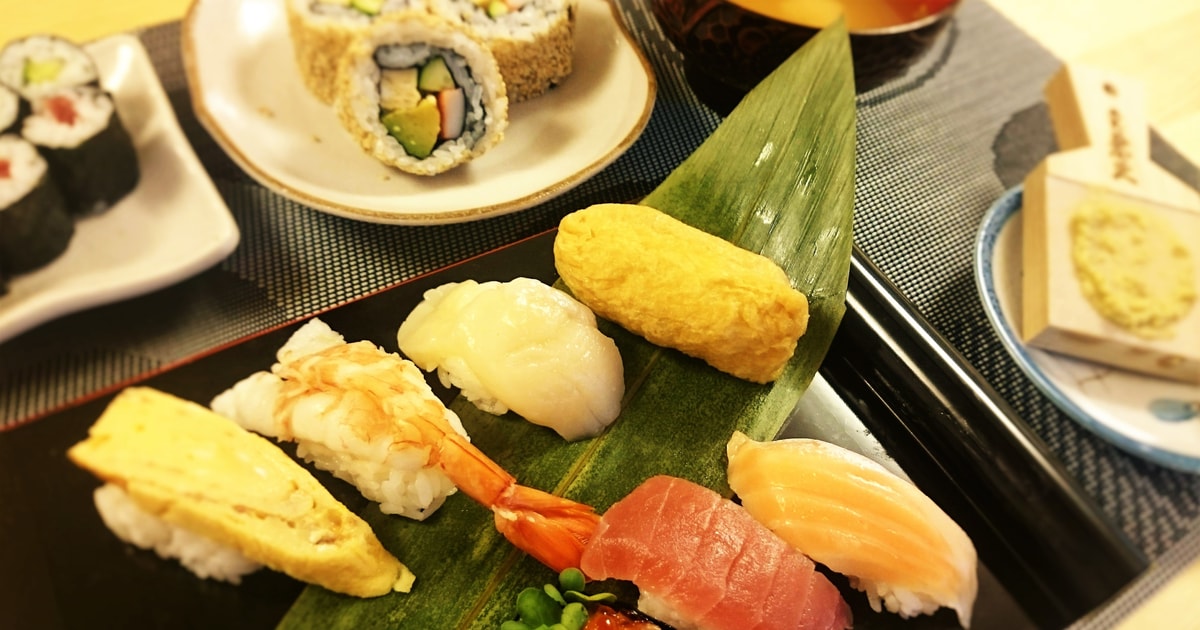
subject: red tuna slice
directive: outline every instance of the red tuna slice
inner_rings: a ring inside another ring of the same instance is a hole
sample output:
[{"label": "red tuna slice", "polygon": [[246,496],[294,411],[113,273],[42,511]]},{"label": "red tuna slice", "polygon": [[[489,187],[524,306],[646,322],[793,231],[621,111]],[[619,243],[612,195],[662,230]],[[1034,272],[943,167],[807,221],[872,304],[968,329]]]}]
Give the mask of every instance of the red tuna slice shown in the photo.
[{"label": "red tuna slice", "polygon": [[658,600],[671,610],[673,617],[662,620],[675,625],[712,630],[825,629],[838,630],[850,627],[850,611],[836,588],[816,570],[814,563],[752,518],[744,509],[707,488],[679,478],[660,476],[650,478],[606,512],[582,555],[581,570],[592,579],[620,579],[635,583],[645,599]]}]

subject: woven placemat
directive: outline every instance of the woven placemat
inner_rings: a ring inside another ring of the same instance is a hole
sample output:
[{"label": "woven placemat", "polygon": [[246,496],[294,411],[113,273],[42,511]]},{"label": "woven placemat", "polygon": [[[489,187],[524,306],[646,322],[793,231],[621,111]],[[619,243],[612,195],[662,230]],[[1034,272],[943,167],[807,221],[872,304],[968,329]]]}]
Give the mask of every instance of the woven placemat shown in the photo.
[{"label": "woven placemat", "polygon": [[[61,318],[0,345],[0,424],[44,412],[94,390],[118,383],[260,330],[298,318],[553,227],[564,214],[594,202],[635,199],[647,193],[713,131],[720,119],[695,99],[683,79],[680,58],[651,17],[646,0],[617,0],[624,21],[650,60],[659,82],[658,99],[645,133],[619,160],[574,190],[537,207],[514,214],[460,225],[413,227],[365,224],[320,213],[274,194],[249,178],[222,153],[192,114],[179,52],[179,24],[163,25],[141,34],[187,135],[239,224],[243,240],[232,256],[207,272],[156,293]],[[1037,390],[1007,355],[984,315],[972,276],[972,246],[985,210],[1054,147],[1040,89],[1060,62],[981,0],[968,0],[931,52],[905,76],[859,97],[858,156],[855,227],[857,243],[1032,427],[1118,527],[1151,557],[1160,558],[1197,526],[1200,509],[1199,477],[1172,471],[1128,455],[1080,428]],[[1162,142],[1154,142],[1154,158],[1194,185],[1197,172]]]}]

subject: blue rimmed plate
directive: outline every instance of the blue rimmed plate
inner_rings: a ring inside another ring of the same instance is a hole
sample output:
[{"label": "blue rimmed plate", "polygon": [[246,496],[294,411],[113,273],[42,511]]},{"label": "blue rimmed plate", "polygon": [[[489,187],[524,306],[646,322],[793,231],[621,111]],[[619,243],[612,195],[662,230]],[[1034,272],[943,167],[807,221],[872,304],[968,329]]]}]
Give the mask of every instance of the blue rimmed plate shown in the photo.
[{"label": "blue rimmed plate", "polygon": [[1099,436],[1128,452],[1167,467],[1192,472],[1200,472],[1200,387],[1141,375],[1026,346],[1018,335],[1021,304],[1021,186],[1006,192],[985,214],[976,244],[975,275],[985,312],[1007,351],[1038,388],[1069,416]]}]

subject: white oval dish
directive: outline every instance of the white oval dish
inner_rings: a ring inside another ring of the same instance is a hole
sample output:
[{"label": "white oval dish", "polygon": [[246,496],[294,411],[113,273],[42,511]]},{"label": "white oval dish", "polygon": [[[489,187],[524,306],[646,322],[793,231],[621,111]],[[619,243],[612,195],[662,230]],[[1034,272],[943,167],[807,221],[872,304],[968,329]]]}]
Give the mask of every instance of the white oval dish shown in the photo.
[{"label": "white oval dish", "polygon": [[46,266],[11,278],[8,294],[0,296],[0,342],[64,314],[146,293],[173,284],[212,266],[230,254],[239,241],[239,228],[183,133],[144,47],[134,36],[118,35],[86,44],[85,49],[92,55],[100,72],[102,86],[113,95],[117,110],[136,147],[142,176],[135,190],[103,213],[78,219],[74,236],[65,252]]},{"label": "white oval dish", "polygon": [[603,0],[581,0],[577,12],[577,38],[573,72],[563,83],[542,96],[509,107],[509,126],[500,144],[467,164],[433,177],[410,175],[383,165],[363,152],[339,123],[333,109],[321,103],[305,89],[295,64],[283,3],[277,0],[196,0],[183,24],[183,55],[196,116],[231,158],[261,184],[295,201],[335,215],[368,222],[399,224],[429,224],[463,222],[506,214],[544,202],[576,186],[612,162],[631,146],[649,121],[657,86],[648,62],[620,24],[612,6]]},{"label": "white oval dish", "polygon": [[1030,379],[1052,402],[1084,427],[1123,450],[1161,465],[1189,472],[1200,472],[1200,386],[1150,377],[1026,346],[1018,335],[1021,293],[1021,186],[1006,192],[985,214],[976,243],[975,278],[987,317],[996,330],[1004,347]]}]

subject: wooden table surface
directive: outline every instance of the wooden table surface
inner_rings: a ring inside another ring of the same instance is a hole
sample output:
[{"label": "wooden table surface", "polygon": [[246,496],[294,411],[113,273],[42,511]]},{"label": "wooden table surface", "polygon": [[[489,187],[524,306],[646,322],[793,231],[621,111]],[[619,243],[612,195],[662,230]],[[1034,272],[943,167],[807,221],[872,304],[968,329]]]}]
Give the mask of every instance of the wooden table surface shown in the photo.
[{"label": "wooden table surface", "polygon": [[[1194,163],[1200,164],[1200,76],[1195,65],[1200,56],[1200,3],[1187,0],[1138,0],[1135,7],[1125,0],[989,0],[993,6],[1063,60],[1085,63],[1138,78],[1147,86],[1149,119],[1159,132]],[[186,12],[191,0],[66,0],[55,4],[55,11],[47,11],[43,2],[12,3],[0,25],[0,43],[25,34],[44,32],[57,33],[79,41],[178,19]],[[1181,622],[1200,618],[1200,560],[1184,571],[1123,622],[1123,628],[1179,628]]]}]

